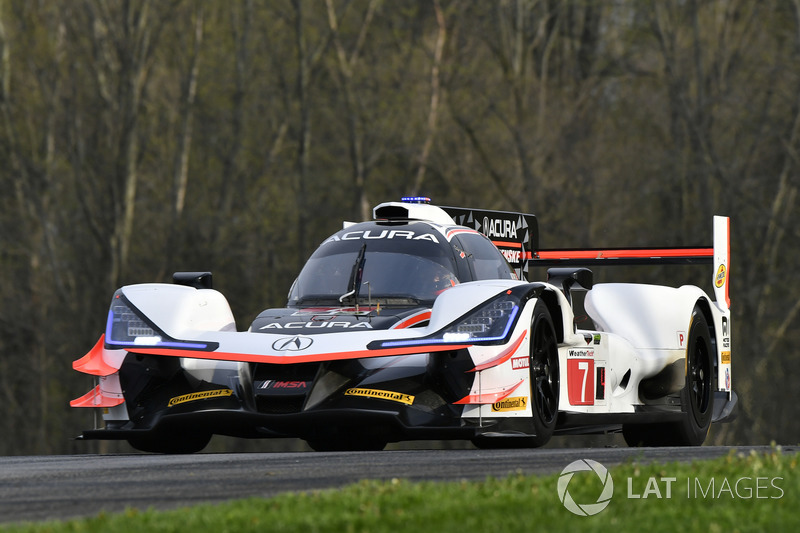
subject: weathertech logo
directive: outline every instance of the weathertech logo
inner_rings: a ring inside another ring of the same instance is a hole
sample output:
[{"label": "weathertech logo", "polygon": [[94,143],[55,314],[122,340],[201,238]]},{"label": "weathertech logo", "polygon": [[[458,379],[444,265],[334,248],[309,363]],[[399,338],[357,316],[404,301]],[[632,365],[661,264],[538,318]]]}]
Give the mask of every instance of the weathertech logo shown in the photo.
[{"label": "weathertech logo", "polygon": [[231,389],[221,389],[217,390],[206,391],[188,394],[180,396],[174,397],[168,402],[168,407],[184,403],[200,400],[231,396],[233,392]]},{"label": "weathertech logo", "polygon": [[373,389],[359,388],[352,388],[345,391],[345,396],[361,396],[381,399],[393,401],[409,405],[413,403],[415,396],[389,391]]},{"label": "weathertech logo", "polygon": [[499,402],[492,404],[492,412],[520,411],[526,409],[528,400],[528,397],[514,397],[512,398],[508,398]]}]

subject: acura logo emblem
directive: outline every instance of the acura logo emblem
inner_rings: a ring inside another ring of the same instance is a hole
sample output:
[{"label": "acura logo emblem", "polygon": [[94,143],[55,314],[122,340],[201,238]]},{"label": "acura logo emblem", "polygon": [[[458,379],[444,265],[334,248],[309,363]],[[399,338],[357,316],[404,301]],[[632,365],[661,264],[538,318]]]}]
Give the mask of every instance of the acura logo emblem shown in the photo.
[{"label": "acura logo emblem", "polygon": [[301,351],[310,347],[314,343],[312,338],[297,335],[299,336],[280,338],[273,343],[272,348],[277,351]]}]

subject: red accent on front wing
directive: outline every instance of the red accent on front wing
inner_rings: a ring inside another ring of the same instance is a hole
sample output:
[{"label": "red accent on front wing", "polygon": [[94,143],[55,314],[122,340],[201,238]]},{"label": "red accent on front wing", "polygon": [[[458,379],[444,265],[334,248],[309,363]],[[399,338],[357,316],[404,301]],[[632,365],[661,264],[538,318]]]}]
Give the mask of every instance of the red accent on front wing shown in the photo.
[{"label": "red accent on front wing", "polygon": [[78,408],[99,408],[97,407],[108,408],[122,404],[125,398],[113,396],[108,396],[104,394],[99,385],[98,385],[93,389],[81,397],[70,401],[70,406]]},{"label": "red accent on front wing", "polygon": [[525,330],[516,341],[497,356],[491,360],[475,367],[471,370],[469,372],[481,371],[485,369],[500,365],[510,359],[512,355],[516,352],[527,334],[527,330]]},{"label": "red accent on front wing", "polygon": [[365,350],[349,352],[342,352],[291,356],[265,355],[249,353],[213,352],[164,348],[137,348],[126,348],[130,352],[135,353],[178,357],[241,362],[269,363],[274,364],[287,364],[368,358],[415,354],[433,352],[460,350],[472,346],[467,344],[457,345],[442,345],[413,346],[375,350]]},{"label": "red accent on front wing", "polygon": [[517,384],[506,390],[494,393],[470,395],[453,403],[455,404],[493,404],[502,400],[511,395],[525,380],[521,380]]},{"label": "red accent on front wing", "polygon": [[97,376],[108,376],[113,374],[119,370],[112,367],[105,362],[103,358],[104,343],[105,335],[103,334],[92,349],[85,355],[81,358],[73,362],[72,366],[74,370],[84,373]]}]

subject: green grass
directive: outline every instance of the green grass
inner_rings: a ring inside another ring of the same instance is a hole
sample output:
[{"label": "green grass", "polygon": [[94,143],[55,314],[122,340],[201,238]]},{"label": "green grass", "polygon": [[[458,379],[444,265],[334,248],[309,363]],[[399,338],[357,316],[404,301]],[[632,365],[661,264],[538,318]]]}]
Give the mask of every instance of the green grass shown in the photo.
[{"label": "green grass", "polygon": [[[0,531],[61,532],[245,532],[425,532],[430,531],[464,533],[478,531],[526,532],[559,530],[574,531],[722,532],[749,531],[797,531],[800,524],[800,480],[797,454],[783,454],[778,447],[768,454],[732,454],[720,459],[684,465],[677,463],[643,465],[632,463],[609,469],[614,482],[613,498],[607,508],[594,516],[575,516],[562,505],[557,494],[558,474],[545,476],[519,475],[477,482],[415,483],[402,480],[364,481],[341,489],[282,495],[271,499],[247,499],[219,505],[202,505],[169,512],[131,509],[119,514],[103,514],[84,520],[5,526]],[[595,503],[603,488],[600,480],[590,472],[577,472],[566,488],[577,503]],[[671,497],[666,499],[666,486],[670,483]],[[662,478],[676,478],[671,483]]]}]

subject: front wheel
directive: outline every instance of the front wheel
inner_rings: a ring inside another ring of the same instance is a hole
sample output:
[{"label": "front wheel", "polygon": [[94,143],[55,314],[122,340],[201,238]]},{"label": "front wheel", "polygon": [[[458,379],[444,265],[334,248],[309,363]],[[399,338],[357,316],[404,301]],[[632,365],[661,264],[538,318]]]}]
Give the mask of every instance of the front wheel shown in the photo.
[{"label": "front wheel", "polygon": [[480,435],[471,440],[476,447],[483,449],[502,449],[544,446],[553,435],[557,421],[560,389],[559,378],[558,341],[548,308],[542,301],[538,301],[534,308],[530,331],[529,352],[529,371],[530,391],[529,400],[532,415],[524,430],[517,433]]},{"label": "front wheel", "polygon": [[532,415],[532,425],[535,436],[531,440],[531,447],[539,447],[545,445],[553,435],[557,421],[560,391],[558,349],[558,341],[550,314],[546,305],[540,299],[535,306],[532,320],[530,346],[530,364],[529,368],[531,389],[530,395]]}]

